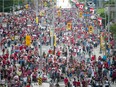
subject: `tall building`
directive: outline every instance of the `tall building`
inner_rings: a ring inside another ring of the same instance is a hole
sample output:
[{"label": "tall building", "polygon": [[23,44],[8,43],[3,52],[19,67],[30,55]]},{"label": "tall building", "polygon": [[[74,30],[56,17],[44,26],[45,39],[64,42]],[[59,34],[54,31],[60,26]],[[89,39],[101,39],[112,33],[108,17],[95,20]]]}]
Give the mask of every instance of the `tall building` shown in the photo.
[{"label": "tall building", "polygon": [[57,0],[57,4],[56,2],[57,6],[57,7],[66,8],[71,8],[71,5],[70,0]]},{"label": "tall building", "polygon": [[89,1],[93,1],[97,9],[98,8],[103,8],[103,6],[104,0],[85,0],[88,2]]}]

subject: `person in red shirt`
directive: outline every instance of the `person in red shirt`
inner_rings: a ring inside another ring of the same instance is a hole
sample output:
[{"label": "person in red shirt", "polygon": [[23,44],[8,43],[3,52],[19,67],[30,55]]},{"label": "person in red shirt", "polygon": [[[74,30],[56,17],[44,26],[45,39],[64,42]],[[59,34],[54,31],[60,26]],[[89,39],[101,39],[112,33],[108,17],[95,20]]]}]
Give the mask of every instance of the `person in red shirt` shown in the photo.
[{"label": "person in red shirt", "polygon": [[106,62],[104,62],[104,67],[108,69],[108,63]]},{"label": "person in red shirt", "polygon": [[86,82],[83,78],[82,85],[82,87],[87,87]]},{"label": "person in red shirt", "polygon": [[77,87],[81,87],[80,81],[78,79],[77,83]]},{"label": "person in red shirt", "polygon": [[77,87],[77,82],[75,78],[74,77],[73,86],[76,87]]},{"label": "person in red shirt", "polygon": [[60,52],[59,50],[57,53],[58,58],[59,58],[61,53]]},{"label": "person in red shirt", "polygon": [[66,87],[68,84],[68,78],[66,78],[68,77],[64,78],[64,83]]},{"label": "person in red shirt", "polygon": [[50,55],[52,52],[52,50],[50,48],[48,52]]}]

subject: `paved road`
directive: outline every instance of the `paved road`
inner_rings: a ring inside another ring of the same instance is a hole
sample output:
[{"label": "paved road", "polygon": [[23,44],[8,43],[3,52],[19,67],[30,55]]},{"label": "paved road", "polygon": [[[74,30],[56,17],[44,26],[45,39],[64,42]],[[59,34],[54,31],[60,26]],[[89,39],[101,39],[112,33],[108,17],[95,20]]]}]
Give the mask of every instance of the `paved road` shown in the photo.
[{"label": "paved road", "polygon": [[[93,50],[93,54],[97,55],[96,56],[97,59],[99,56],[103,56],[102,52],[100,55],[99,51],[100,47],[99,46]],[[42,52],[46,52],[47,53],[50,47],[51,46],[42,46]],[[32,86],[35,87],[49,87],[49,84],[48,83],[44,83],[40,86],[38,85]],[[65,87],[64,82],[59,82],[60,86],[61,87]],[[111,84],[111,87],[116,87],[116,84],[112,85],[114,84]],[[0,48],[0,55],[2,55],[2,50]],[[88,58],[88,55],[86,53],[85,57]],[[8,48],[11,53],[11,48],[12,47]]]}]

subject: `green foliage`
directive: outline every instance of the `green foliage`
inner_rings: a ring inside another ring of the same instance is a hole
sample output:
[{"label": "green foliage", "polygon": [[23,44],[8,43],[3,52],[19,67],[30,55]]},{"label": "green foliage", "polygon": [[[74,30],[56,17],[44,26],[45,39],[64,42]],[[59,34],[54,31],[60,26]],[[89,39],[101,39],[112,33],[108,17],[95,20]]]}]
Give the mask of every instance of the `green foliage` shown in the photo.
[{"label": "green foliage", "polygon": [[107,25],[108,21],[108,15],[104,13],[102,13],[101,12],[100,17],[104,18],[102,20],[103,25],[105,26],[106,23]]},{"label": "green foliage", "polygon": [[10,12],[10,9],[12,12],[13,8],[13,3],[16,8],[16,5],[19,5],[17,4],[22,5],[23,4],[23,0],[5,0],[0,0],[0,12],[3,12],[3,1],[4,1],[4,12]]},{"label": "green foliage", "polygon": [[104,13],[105,9],[103,8],[99,8],[101,9],[97,9],[97,13],[99,14]]},{"label": "green foliage", "polygon": [[86,0],[77,0],[80,2],[84,2]]},{"label": "green foliage", "polygon": [[114,0],[108,0],[110,1],[107,1],[103,4],[115,4]]},{"label": "green foliage", "polygon": [[110,27],[110,31],[114,34],[116,35],[116,22],[114,25],[113,23]]}]

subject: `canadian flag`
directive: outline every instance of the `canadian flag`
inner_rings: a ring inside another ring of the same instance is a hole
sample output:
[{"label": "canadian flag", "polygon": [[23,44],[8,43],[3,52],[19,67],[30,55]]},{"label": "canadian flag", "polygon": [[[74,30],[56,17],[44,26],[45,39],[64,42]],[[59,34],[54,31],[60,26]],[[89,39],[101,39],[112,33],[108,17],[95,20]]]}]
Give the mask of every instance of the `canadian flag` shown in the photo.
[{"label": "canadian flag", "polygon": [[76,6],[78,7],[79,6],[79,2],[76,2]]},{"label": "canadian flag", "polygon": [[79,4],[79,9],[82,10],[83,10],[84,6],[84,4]]},{"label": "canadian flag", "polygon": [[98,22],[99,26],[102,26],[102,18],[98,18]]},{"label": "canadian flag", "polygon": [[94,13],[94,8],[90,8],[90,11],[93,15]]}]

